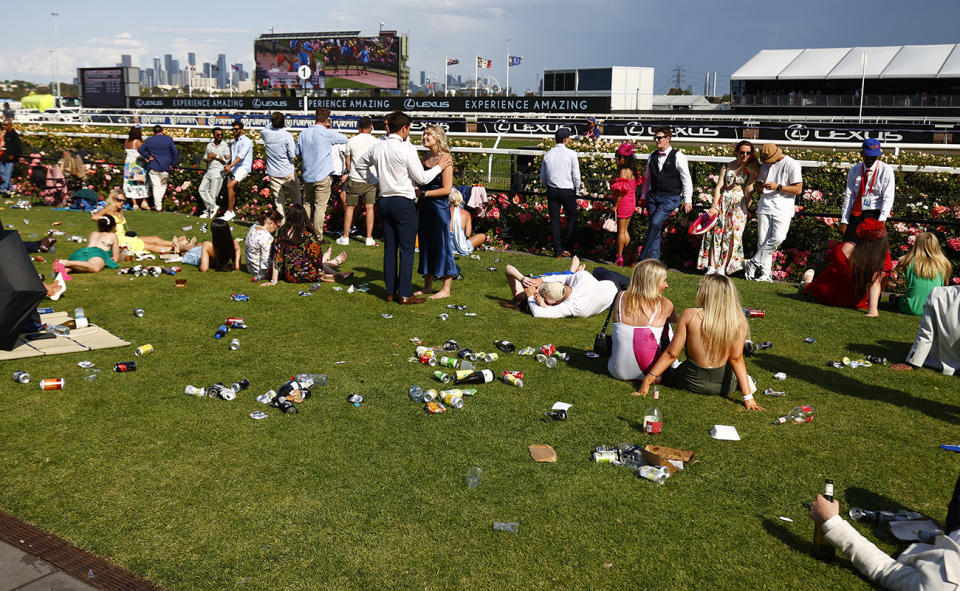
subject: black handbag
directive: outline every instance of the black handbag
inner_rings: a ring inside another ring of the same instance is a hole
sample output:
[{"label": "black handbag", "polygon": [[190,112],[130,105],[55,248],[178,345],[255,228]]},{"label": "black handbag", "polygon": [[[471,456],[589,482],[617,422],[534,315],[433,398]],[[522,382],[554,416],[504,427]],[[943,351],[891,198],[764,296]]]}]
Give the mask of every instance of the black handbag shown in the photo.
[{"label": "black handbag", "polygon": [[[598,356],[609,357],[612,351],[612,334],[607,334],[607,329],[612,316],[613,302],[617,301],[616,296],[611,304],[605,321],[600,332],[595,335],[595,338],[593,350]],[[621,292],[618,292],[618,297]]]}]

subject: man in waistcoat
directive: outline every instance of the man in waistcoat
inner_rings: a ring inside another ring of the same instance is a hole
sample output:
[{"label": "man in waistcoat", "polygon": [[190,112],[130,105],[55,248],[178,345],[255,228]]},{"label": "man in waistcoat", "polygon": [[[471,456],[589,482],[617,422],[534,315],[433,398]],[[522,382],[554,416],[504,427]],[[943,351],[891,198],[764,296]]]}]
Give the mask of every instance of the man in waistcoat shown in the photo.
[{"label": "man in waistcoat", "polygon": [[683,201],[685,214],[692,210],[692,195],[693,187],[686,156],[681,152],[670,145],[672,131],[666,127],[658,127],[653,135],[657,148],[648,158],[644,179],[642,196],[645,200],[649,218],[649,226],[645,242],[640,255],[641,260],[649,258],[661,259],[660,247],[662,226]]}]

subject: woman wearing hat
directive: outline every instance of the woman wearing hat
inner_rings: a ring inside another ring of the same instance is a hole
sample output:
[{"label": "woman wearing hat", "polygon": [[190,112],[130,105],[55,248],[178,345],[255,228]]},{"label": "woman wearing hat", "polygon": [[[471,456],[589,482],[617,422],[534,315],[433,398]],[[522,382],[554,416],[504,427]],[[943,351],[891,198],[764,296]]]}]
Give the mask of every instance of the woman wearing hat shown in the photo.
[{"label": "woman wearing hat", "polygon": [[617,266],[624,266],[623,250],[630,243],[629,228],[630,220],[636,209],[636,188],[638,184],[642,185],[645,179],[637,173],[633,144],[629,142],[623,142],[618,148],[615,155],[616,162],[619,170],[618,176],[610,182],[611,189],[613,193],[617,222],[617,254],[615,262]]},{"label": "woman wearing hat", "polygon": [[706,212],[710,217],[716,217],[716,224],[704,233],[698,260],[698,269],[706,269],[707,274],[716,273],[730,275],[742,269],[744,265],[744,258],[742,236],[746,224],[754,186],[759,174],[759,167],[752,143],[745,140],[736,144],[734,160],[724,165],[720,170],[714,191],[712,207]]},{"label": "woman wearing hat", "polygon": [[877,220],[867,218],[857,228],[858,243],[844,242],[836,246],[831,252],[828,267],[810,282],[805,282],[805,289],[817,302],[834,306],[862,309],[867,309],[867,316],[874,317],[878,316],[878,306],[883,282],[892,269],[888,238],[885,224]]}]

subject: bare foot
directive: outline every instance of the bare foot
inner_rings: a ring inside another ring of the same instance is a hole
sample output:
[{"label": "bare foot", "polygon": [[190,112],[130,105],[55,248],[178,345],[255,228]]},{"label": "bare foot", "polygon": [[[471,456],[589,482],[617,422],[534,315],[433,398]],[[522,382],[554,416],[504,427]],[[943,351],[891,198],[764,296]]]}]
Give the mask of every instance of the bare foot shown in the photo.
[{"label": "bare foot", "polygon": [[439,299],[446,298],[450,297],[451,293],[449,291],[445,291],[441,290],[429,296],[429,299]]},{"label": "bare foot", "polygon": [[577,271],[579,266],[580,266],[580,260],[578,256],[574,255],[571,260],[571,264],[570,268],[571,272],[575,272]]},{"label": "bare foot", "polygon": [[420,296],[424,295],[424,291],[422,290],[416,290],[413,295],[416,296]]}]

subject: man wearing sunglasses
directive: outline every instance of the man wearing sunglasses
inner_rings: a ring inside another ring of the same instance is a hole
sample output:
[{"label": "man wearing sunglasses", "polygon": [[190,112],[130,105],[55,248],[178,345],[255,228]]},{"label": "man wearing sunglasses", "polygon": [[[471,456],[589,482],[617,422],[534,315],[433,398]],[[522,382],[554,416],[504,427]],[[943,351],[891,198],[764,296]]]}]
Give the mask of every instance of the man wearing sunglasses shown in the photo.
[{"label": "man wearing sunglasses", "polygon": [[667,127],[658,127],[654,133],[654,138],[657,148],[648,158],[645,174],[642,196],[645,200],[649,218],[649,225],[646,239],[640,255],[641,260],[649,258],[661,259],[660,247],[662,226],[683,201],[685,214],[692,210],[692,194],[693,188],[686,155],[670,146],[672,131]]},{"label": "man wearing sunglasses", "polygon": [[[765,143],[758,154],[761,164],[759,177],[755,185],[760,196],[756,212],[758,223],[757,251],[752,259],[745,261],[745,279],[771,283],[773,254],[786,237],[792,220],[795,214],[795,198],[803,192],[801,167],[794,159],[785,155],[777,145],[772,143]],[[760,277],[755,275],[760,270]]]}]

